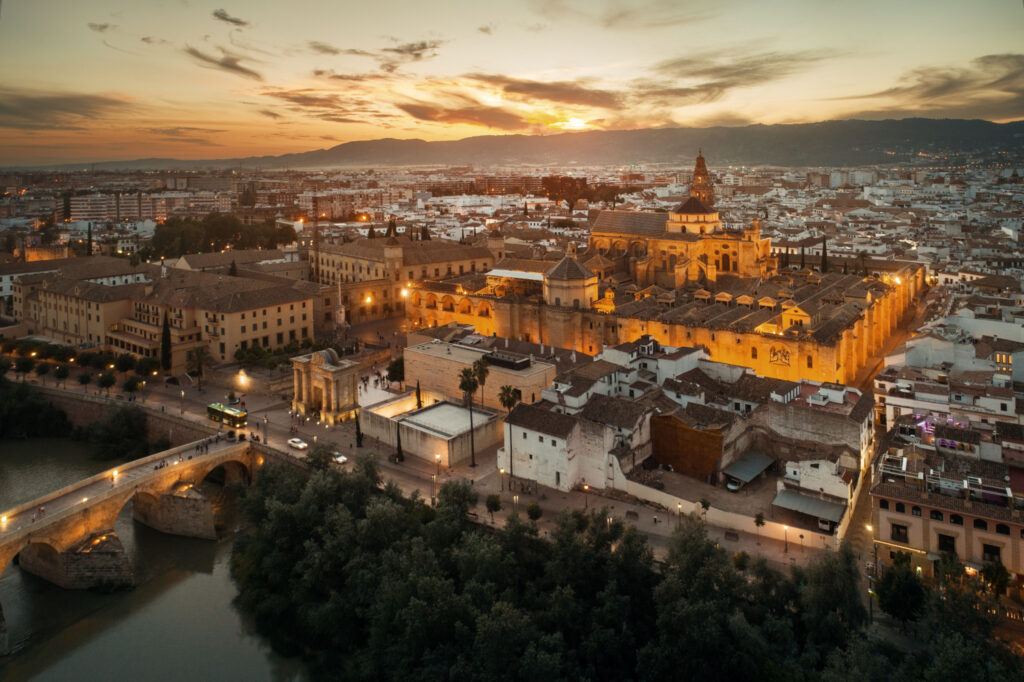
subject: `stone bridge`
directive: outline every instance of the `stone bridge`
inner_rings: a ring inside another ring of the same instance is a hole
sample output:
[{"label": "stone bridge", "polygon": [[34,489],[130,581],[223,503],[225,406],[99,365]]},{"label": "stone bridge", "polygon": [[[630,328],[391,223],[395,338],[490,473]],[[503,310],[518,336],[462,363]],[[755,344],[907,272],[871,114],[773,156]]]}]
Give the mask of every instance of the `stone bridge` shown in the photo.
[{"label": "stone bridge", "polygon": [[194,487],[216,468],[224,467],[225,482],[248,481],[256,468],[263,463],[263,455],[252,450],[247,443],[210,442],[207,451],[197,451],[196,446],[207,441],[199,441],[167,450],[106,471],[4,512],[0,518],[0,576],[17,554],[22,568],[65,588],[86,588],[101,584],[128,584],[132,583],[131,564],[113,530],[116,519],[127,502],[134,499],[134,518],[163,533],[215,539],[213,512],[209,501]]}]

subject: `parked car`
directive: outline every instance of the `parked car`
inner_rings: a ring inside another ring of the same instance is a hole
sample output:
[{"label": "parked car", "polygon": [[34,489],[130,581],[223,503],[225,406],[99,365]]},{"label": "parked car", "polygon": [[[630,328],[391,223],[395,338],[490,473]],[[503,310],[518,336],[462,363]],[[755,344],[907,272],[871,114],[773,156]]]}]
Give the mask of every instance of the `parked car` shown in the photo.
[{"label": "parked car", "polygon": [[345,464],[348,460],[348,457],[344,455],[339,452],[334,452],[332,455],[333,460],[336,464],[341,465]]},{"label": "parked car", "polygon": [[308,448],[308,444],[304,441],[298,438],[292,438],[287,441],[289,446],[295,449],[304,450]]},{"label": "parked car", "polygon": [[731,492],[736,492],[740,490],[743,484],[740,480],[731,478],[726,482],[726,488]]}]

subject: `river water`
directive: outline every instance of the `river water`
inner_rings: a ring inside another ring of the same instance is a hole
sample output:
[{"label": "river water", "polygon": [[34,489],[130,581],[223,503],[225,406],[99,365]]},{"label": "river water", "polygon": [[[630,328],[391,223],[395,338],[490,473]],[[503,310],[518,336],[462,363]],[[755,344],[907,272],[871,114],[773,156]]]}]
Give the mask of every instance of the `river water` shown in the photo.
[{"label": "river water", "polygon": [[[230,553],[238,522],[234,494],[208,482],[202,489],[214,501],[218,530],[225,538],[215,542],[165,535],[133,522],[129,503],[114,528],[136,565],[136,588],[111,594],[64,590],[22,571],[12,562],[0,579],[0,601],[7,623],[11,654],[0,658],[0,678],[6,682],[37,680],[108,681],[112,679],[276,681],[306,680],[300,663],[277,656],[231,603],[237,591],[230,577]],[[84,444],[62,439],[34,439],[22,441],[0,441],[0,511],[110,468],[112,463],[91,460]]]}]

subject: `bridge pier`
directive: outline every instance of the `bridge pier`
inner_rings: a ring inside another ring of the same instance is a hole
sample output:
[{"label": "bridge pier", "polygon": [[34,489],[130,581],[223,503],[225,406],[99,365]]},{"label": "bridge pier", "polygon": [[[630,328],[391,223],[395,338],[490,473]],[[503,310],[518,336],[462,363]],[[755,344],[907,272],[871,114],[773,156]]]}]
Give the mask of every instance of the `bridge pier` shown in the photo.
[{"label": "bridge pier", "polygon": [[103,586],[116,587],[132,586],[134,582],[134,567],[121,542],[113,530],[96,533],[63,551],[59,552],[50,545],[42,543],[30,543],[21,550],[18,563],[22,569],[66,589],[84,589]]},{"label": "bridge pier", "polygon": [[134,497],[133,512],[135,520],[163,533],[206,539],[217,539],[212,505],[208,499],[191,485],[182,484],[170,492],[158,495],[154,495],[140,492]]}]

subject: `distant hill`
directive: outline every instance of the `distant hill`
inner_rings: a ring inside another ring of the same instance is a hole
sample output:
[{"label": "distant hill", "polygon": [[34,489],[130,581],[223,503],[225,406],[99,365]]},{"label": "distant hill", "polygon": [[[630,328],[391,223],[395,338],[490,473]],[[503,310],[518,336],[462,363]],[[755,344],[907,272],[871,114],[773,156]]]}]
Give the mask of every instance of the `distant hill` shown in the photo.
[{"label": "distant hill", "polygon": [[702,146],[711,165],[845,166],[907,162],[921,159],[920,154],[991,151],[1021,152],[1024,141],[1024,121],[1000,124],[982,120],[935,119],[874,120],[841,120],[804,124],[693,128],[668,128],[567,133],[552,135],[505,135],[479,136],[450,141],[381,139],[343,143],[332,148],[275,156],[201,160],[152,159],[45,166],[50,169],[142,170],[238,168],[303,169],[350,166],[435,165],[597,165],[641,163],[689,164]]}]

